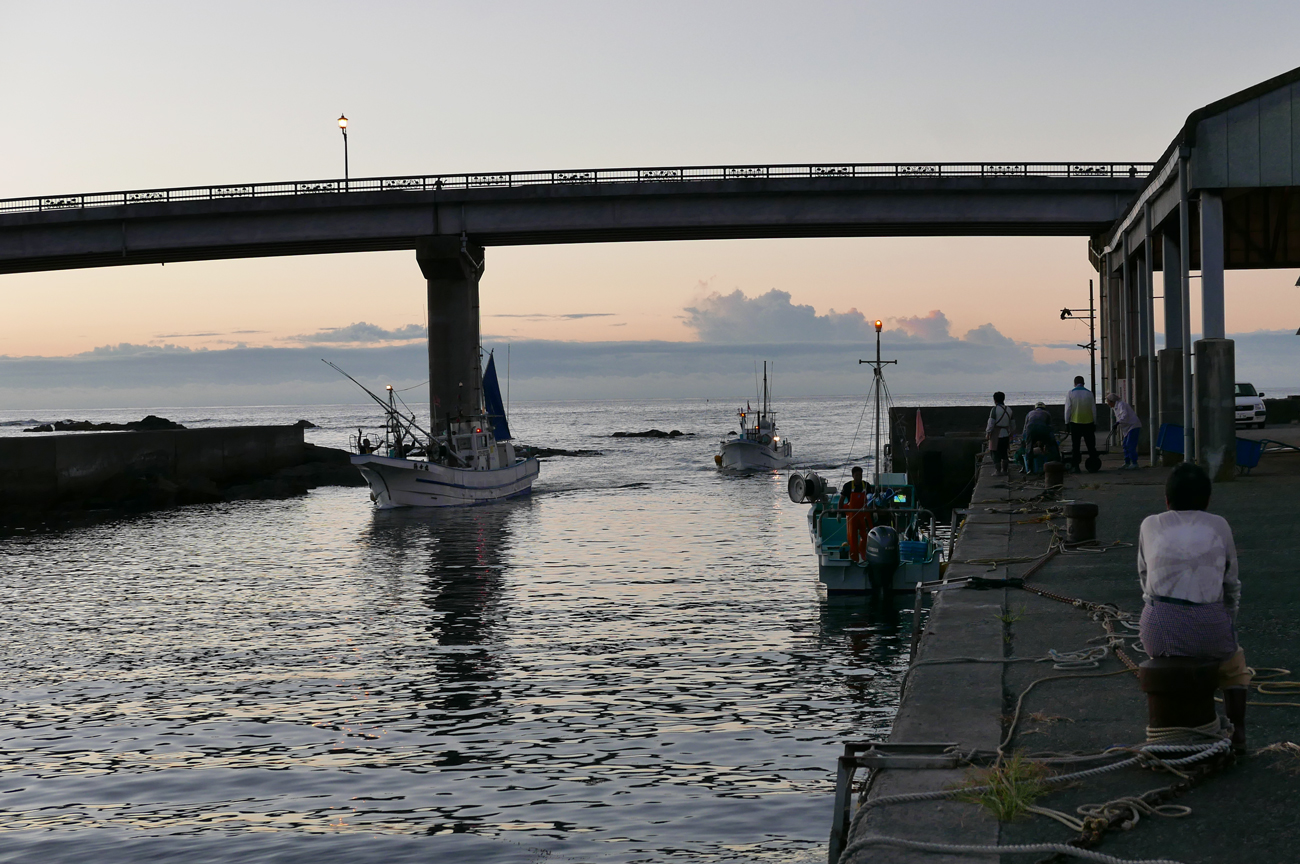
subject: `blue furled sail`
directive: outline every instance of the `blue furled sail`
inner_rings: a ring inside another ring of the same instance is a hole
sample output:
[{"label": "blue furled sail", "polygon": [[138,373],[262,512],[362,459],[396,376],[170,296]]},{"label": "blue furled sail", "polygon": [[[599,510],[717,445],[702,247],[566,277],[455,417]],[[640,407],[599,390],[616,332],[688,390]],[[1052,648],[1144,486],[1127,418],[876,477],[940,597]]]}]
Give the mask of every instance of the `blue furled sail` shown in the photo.
[{"label": "blue furled sail", "polygon": [[496,371],[494,356],[490,353],[483,380],[483,388],[485,412],[491,421],[494,435],[497,441],[504,441],[512,438],[510,433]]}]

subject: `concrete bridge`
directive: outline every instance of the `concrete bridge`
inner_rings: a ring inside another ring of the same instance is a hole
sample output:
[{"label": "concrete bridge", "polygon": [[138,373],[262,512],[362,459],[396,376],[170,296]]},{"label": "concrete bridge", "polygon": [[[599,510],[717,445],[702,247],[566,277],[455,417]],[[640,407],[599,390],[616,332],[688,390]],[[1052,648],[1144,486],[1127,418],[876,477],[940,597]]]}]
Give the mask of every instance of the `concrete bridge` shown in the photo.
[{"label": "concrete bridge", "polygon": [[684,167],[438,175],[155,189],[0,200],[0,273],[265,256],[413,249],[432,238],[466,236],[480,246],[666,240],[913,235],[1094,235],[1108,228],[1120,215],[1153,166],[1146,163],[1045,163],[955,164],[915,163]]}]

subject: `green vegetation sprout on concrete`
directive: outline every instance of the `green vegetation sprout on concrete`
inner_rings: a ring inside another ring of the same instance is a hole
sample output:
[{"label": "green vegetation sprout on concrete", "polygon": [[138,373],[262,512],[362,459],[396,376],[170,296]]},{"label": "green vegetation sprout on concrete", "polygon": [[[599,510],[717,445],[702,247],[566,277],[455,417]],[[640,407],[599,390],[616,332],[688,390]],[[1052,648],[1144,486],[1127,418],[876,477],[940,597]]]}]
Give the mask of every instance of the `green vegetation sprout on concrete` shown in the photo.
[{"label": "green vegetation sprout on concrete", "polygon": [[958,794],[958,800],[981,805],[1000,821],[1012,821],[1024,815],[1033,802],[1048,791],[1044,781],[1048,775],[1047,769],[1041,764],[1016,754],[989,768],[972,769],[961,788],[968,790]]}]

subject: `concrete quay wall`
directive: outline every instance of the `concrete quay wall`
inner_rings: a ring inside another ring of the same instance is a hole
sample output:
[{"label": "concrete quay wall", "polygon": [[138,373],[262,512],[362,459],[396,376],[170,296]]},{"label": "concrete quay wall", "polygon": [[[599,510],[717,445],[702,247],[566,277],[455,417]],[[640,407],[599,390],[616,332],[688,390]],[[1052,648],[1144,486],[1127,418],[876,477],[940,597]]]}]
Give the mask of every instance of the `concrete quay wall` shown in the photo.
[{"label": "concrete quay wall", "polygon": [[[998,588],[990,590],[954,589],[936,595],[891,735],[892,742],[954,742],[963,750],[993,750],[1008,736],[1006,752],[1032,755],[1097,753],[1115,745],[1132,745],[1144,741],[1148,706],[1134,676],[1111,654],[1094,669],[1057,670],[1041,660],[1051,651],[1078,651],[1098,644],[1105,631],[1087,610],[1025,591]],[[1300,453],[1269,453],[1251,473],[1214,486],[1209,510],[1226,518],[1235,536],[1243,590],[1236,632],[1252,668],[1271,671],[1263,689],[1251,693],[1247,719],[1248,756],[1218,770],[1177,800],[1193,812],[1181,819],[1141,819],[1133,830],[1107,833],[1098,851],[1120,859],[1239,864],[1294,860],[1299,800],[1289,742],[1300,741],[1300,710],[1276,682],[1293,682],[1300,667],[1300,643],[1294,636],[1300,605],[1294,572],[1294,540],[1300,524]],[[1119,454],[1104,456],[1100,473],[1069,475],[1056,501],[1083,500],[1099,505],[1096,548],[1058,554],[1032,576],[1031,585],[1062,597],[1112,605],[1136,619],[1143,606],[1134,548],[1143,518],[1165,510],[1164,489],[1168,467],[1121,471]],[[937,800],[877,806],[855,820],[844,864],[965,862],[1038,860],[1020,855],[964,855],[919,851],[868,841],[871,835],[918,841],[985,846],[1067,842],[1077,833],[1044,816],[1001,823],[978,805]],[[994,476],[983,464],[948,574],[999,579],[1023,576],[1052,539],[1038,478]],[[1130,768],[1054,789],[1037,803],[1062,812],[1167,786],[1180,778],[1166,772]],[[869,797],[944,790],[971,779],[967,771],[890,769],[877,773]],[[1009,721],[1020,698],[1024,708],[1014,728]],[[1145,656],[1132,645],[1129,655],[1139,663]],[[971,657],[983,662],[932,663]],[[1250,843],[1242,843],[1242,824],[1248,825]]]},{"label": "concrete quay wall", "polygon": [[178,478],[203,478],[222,484],[261,477],[303,463],[305,448],[301,426],[251,426],[198,429],[17,436],[0,438],[0,499],[6,506],[46,506],[60,501],[91,495],[111,479],[128,474],[147,474]]},{"label": "concrete quay wall", "polygon": [[[891,450],[893,471],[906,471],[910,481],[916,488],[919,501],[944,521],[948,520],[952,508],[964,506],[972,489],[977,457],[983,448],[984,432],[992,404],[971,406],[895,407],[890,409]],[[1008,405],[1012,413],[1014,433],[1019,434],[1032,405]],[[1103,445],[1106,432],[1110,424],[1109,409],[1103,404],[1098,404],[1099,447]],[[1053,404],[1046,407],[1057,429],[1064,429],[1063,405]],[[918,446],[916,442],[916,420],[919,410],[926,437]]]}]

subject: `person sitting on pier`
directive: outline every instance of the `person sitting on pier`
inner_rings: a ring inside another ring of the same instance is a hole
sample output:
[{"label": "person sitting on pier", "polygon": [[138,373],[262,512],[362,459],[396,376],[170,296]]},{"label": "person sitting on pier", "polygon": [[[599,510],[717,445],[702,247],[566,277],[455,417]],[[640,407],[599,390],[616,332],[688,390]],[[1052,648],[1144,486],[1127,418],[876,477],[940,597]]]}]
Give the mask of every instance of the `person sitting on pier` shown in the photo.
[{"label": "person sitting on pier", "polygon": [[1045,461],[1060,461],[1059,447],[1051,427],[1051,417],[1044,402],[1039,401],[1026,417],[1022,437],[1022,444],[1028,460],[1027,473],[1034,473],[1033,453],[1035,445],[1042,445]]},{"label": "person sitting on pier", "polygon": [[1234,627],[1241,594],[1236,550],[1231,528],[1223,517],[1206,512],[1212,489],[1209,476],[1199,465],[1183,462],[1173,469],[1166,484],[1166,511],[1146,517],[1140,526],[1137,562],[1144,603],[1140,624],[1140,637],[1144,650],[1152,657],[1192,657],[1219,660],[1219,688],[1223,691],[1225,712],[1233,727],[1232,740],[1234,749],[1244,753],[1247,688],[1251,679]]},{"label": "person sitting on pier", "polygon": [[871,516],[867,509],[869,497],[873,491],[873,486],[863,480],[862,467],[854,467],[851,472],[852,479],[842,487],[839,504],[839,514],[846,516],[846,526],[849,546],[850,560],[856,563],[865,563],[867,535],[872,527]]}]

